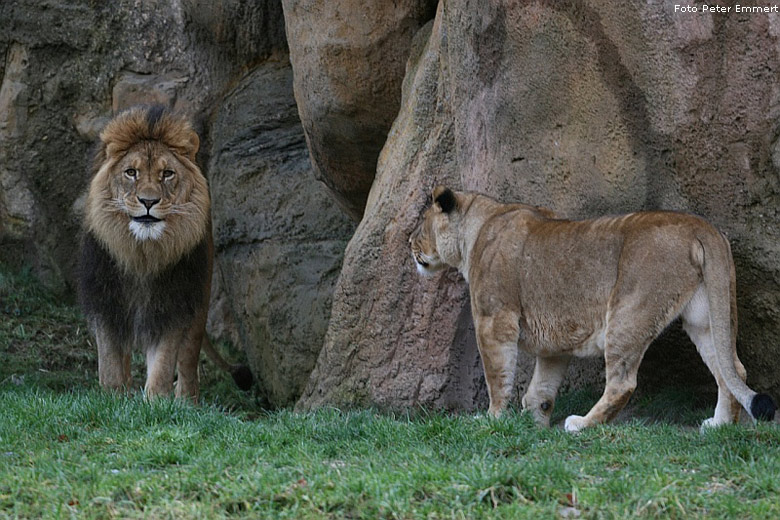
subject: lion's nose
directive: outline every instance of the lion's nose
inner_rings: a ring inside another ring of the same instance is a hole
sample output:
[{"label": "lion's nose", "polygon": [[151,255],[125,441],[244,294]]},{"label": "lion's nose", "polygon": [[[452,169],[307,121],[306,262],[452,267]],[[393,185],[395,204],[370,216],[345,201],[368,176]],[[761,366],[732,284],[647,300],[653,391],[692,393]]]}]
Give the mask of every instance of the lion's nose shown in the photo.
[{"label": "lion's nose", "polygon": [[149,210],[155,205],[160,202],[160,198],[153,199],[143,198],[139,196],[138,198],[139,202],[143,204],[146,208],[148,210]]}]

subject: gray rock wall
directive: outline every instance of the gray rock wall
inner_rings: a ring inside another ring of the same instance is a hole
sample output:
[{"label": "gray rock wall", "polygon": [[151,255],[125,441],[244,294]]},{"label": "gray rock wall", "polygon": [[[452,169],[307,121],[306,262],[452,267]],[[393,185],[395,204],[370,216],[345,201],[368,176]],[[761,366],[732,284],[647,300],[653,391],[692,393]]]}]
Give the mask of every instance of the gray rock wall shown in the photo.
[{"label": "gray rock wall", "polygon": [[320,350],[330,314],[331,293],[341,266],[344,248],[355,227],[336,206],[320,183],[314,180],[304,138],[292,92],[292,71],[286,61],[269,61],[245,75],[217,106],[212,123],[213,144],[209,167],[212,192],[219,298],[213,302],[210,330],[232,338],[235,344],[243,346],[267,400],[275,406],[293,404],[301,394]]}]

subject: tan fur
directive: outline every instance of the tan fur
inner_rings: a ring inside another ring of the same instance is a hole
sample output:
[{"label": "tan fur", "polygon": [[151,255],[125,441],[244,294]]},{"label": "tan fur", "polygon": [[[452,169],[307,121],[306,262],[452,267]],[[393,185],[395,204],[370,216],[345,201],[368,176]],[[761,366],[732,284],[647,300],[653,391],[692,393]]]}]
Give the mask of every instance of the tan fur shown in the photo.
[{"label": "tan fur", "polygon": [[692,215],[668,212],[650,212],[580,221],[557,220],[550,211],[520,204],[502,204],[486,196],[467,192],[453,192],[439,186],[433,193],[434,201],[450,192],[455,207],[446,213],[437,202],[424,211],[421,222],[410,238],[413,257],[420,272],[431,273],[448,266],[457,267],[469,284],[473,316],[490,398],[490,414],[497,416],[505,409],[513,384],[518,346],[538,358],[534,374],[521,404],[542,424],[548,426],[557,392],[571,357],[604,356],[606,363],[606,383],[603,395],[586,416],[569,416],[565,422],[566,431],[574,431],[612,419],[623,407],[635,389],[638,366],[650,342],[678,315],[717,382],[719,391],[715,415],[702,426],[713,426],[737,420],[741,405],[749,410],[755,393],[744,384],[746,373],[736,354],[736,309],[734,267],[727,239],[705,221]]},{"label": "tan fur", "polygon": [[[124,273],[111,283],[122,284],[131,309],[145,309],[155,305],[156,291],[167,290],[154,282],[156,275],[177,262],[207,238],[207,251],[200,265],[205,273],[200,287],[194,290],[198,294],[197,311],[189,323],[164,332],[155,340],[147,340],[147,330],[133,330],[126,344],[120,344],[109,332],[99,315],[91,320],[98,345],[100,382],[103,387],[120,389],[131,386],[130,357],[133,347],[140,346],[146,353],[147,365],[146,396],[151,397],[171,394],[175,375],[178,369],[177,397],[198,398],[198,361],[201,344],[206,341],[205,328],[208,307],[213,249],[211,241],[210,202],[207,181],[194,161],[200,141],[187,119],[165,112],[151,131],[146,118],[147,108],[135,108],[122,113],[110,122],[100,135],[101,142],[93,166],[93,175],[86,204],[85,227],[101,244]],[[147,209],[140,199],[160,200],[148,212],[165,223],[160,237],[140,240],[131,229],[132,217],[146,214]],[[133,179],[125,173],[130,167],[137,173]]]}]

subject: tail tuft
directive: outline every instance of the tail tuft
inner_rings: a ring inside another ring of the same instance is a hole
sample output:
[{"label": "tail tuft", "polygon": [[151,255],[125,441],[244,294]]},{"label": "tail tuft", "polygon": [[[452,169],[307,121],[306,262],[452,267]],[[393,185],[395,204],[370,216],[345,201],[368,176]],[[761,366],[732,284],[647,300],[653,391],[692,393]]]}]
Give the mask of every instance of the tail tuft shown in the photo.
[{"label": "tail tuft", "polygon": [[[251,371],[247,366],[243,365],[238,365],[231,369],[231,374],[234,380],[237,385],[241,390],[246,391],[250,389],[253,383],[253,375]],[[774,413],[774,407],[773,410]]]},{"label": "tail tuft", "polygon": [[754,396],[751,402],[750,409],[750,414],[754,419],[764,421],[772,421],[775,415],[776,407],[775,403],[769,395],[761,393]]}]

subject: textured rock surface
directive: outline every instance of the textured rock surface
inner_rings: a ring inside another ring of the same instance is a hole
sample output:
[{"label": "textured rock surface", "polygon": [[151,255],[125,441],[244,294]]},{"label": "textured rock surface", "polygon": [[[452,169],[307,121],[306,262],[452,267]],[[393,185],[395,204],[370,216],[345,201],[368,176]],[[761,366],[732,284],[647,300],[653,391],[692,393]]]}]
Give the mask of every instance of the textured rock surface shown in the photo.
[{"label": "textured rock surface", "polygon": [[281,2],[251,2],[247,0],[231,0],[216,4],[195,0],[150,3],[131,0],[97,4],[90,1],[53,1],[13,0],[0,3],[0,141],[0,254],[7,261],[26,261],[52,286],[66,289],[75,267],[73,261],[77,241],[60,238],[77,235],[79,205],[72,207],[86,184],[85,165],[91,143],[112,112],[138,102],[168,102],[195,115],[208,114],[223,89],[250,65],[260,62],[275,52],[286,52]]},{"label": "textured rock surface", "polygon": [[209,168],[213,202],[217,272],[220,297],[214,303],[210,330],[230,337],[247,352],[251,367],[268,402],[275,406],[294,404],[301,393],[318,355],[328,323],[331,293],[340,269],[344,248],[355,227],[337,207],[319,182],[314,180],[303,133],[292,93],[292,72],[288,62],[266,62],[245,76],[225,97],[216,110],[212,127],[213,143]]},{"label": "textured rock surface", "polygon": [[291,60],[295,71],[295,94],[317,177],[329,186],[344,210],[356,220],[360,220],[376,168],[376,160],[399,107],[401,83],[412,37],[420,26],[432,16],[436,3],[432,0],[412,0],[359,2],[352,0],[336,0],[325,2],[314,0],[283,0]]},{"label": "textured rock surface", "polygon": [[117,2],[8,0],[0,3],[0,260],[33,265],[35,272],[66,295],[73,275],[88,150],[112,112],[136,103],[163,102],[192,114],[199,122],[202,144],[199,158],[211,180],[217,252],[210,331],[213,335],[229,338],[246,352],[267,401],[273,405],[286,405],[297,398],[320,349],[329,314],[330,299],[346,241],[354,228],[314,178],[293,96],[291,70],[287,56],[281,1],[230,0],[216,3],[197,0],[154,2],[123,0]]},{"label": "textured rock surface", "polygon": [[[730,237],[737,265],[740,318],[739,349],[752,385],[780,397],[777,362],[780,346],[780,267],[778,217],[780,202],[778,126],[780,65],[777,21],[765,15],[674,14],[672,3],[632,2],[631,7],[603,2],[546,1],[530,2],[451,0],[440,3],[434,24],[417,34],[405,80],[402,107],[382,151],[363,219],[345,254],[344,267],[335,292],[331,322],[317,366],[299,406],[305,408],[329,403],[482,407],[486,399],[473,382],[479,378],[464,282],[451,271],[426,281],[416,277],[406,242],[433,185],[442,182],[491,194],[505,201],[516,200],[547,206],[570,218],[653,208],[691,211],[707,217]],[[710,391],[715,386],[688,340],[673,331],[652,347],[640,374],[640,384],[670,374],[665,365],[681,363],[672,373],[684,384],[703,382]],[[574,361],[568,384],[601,384],[598,363]],[[530,369],[527,357],[519,362],[518,394],[523,393]]]},{"label": "textured rock surface", "polygon": [[[332,295],[333,308],[323,347],[299,405],[303,408],[326,404],[421,405],[471,409],[487,404],[464,282],[452,271],[426,281],[416,277],[406,242],[432,187],[439,182],[550,207],[571,217],[653,208],[685,209],[705,216],[730,236],[737,265],[740,322],[739,348],[753,385],[780,397],[777,363],[780,346],[780,129],[780,21],[764,15],[675,14],[670,2],[446,0],[407,0],[365,3],[266,0],[119,2],[8,0],[0,2],[0,261],[31,264],[38,275],[67,295],[71,278],[88,149],[112,111],[141,100],[167,101],[198,116],[203,134],[202,161],[211,169],[218,251],[211,330],[245,348],[269,402],[282,405],[295,399],[322,344]],[[669,359],[682,359],[673,377],[715,388],[690,343],[673,328],[649,353],[640,378],[666,383]],[[338,283],[331,293],[350,225],[323,195],[315,178],[321,179],[351,217],[365,216],[347,247]],[[599,384],[600,363],[576,362],[569,373],[569,384]],[[288,35],[300,125],[293,106],[285,27]],[[517,394],[523,392],[531,364],[521,359]]]}]

